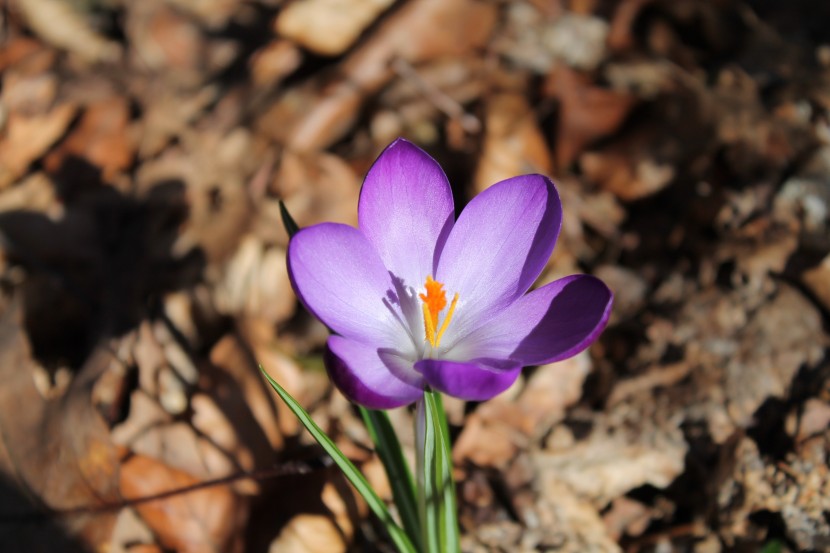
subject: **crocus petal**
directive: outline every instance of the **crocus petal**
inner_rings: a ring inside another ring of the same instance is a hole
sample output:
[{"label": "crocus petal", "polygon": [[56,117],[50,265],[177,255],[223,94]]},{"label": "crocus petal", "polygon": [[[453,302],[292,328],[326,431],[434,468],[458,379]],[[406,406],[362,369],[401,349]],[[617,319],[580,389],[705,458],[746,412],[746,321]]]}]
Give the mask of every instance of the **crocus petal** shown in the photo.
[{"label": "crocus petal", "polygon": [[480,358],[465,362],[439,359],[426,359],[419,361],[415,364],[415,369],[422,374],[427,383],[433,388],[452,396],[471,401],[481,401],[492,398],[505,390],[514,383],[521,371],[521,364],[515,361]]},{"label": "crocus petal", "polygon": [[448,180],[438,163],[421,149],[403,139],[398,139],[384,150],[369,171],[363,183],[358,206],[359,228],[376,249],[386,267],[407,286],[417,289],[423,286],[426,277],[434,275],[436,255],[440,250],[452,225],[454,217],[453,197]]},{"label": "crocus petal", "polygon": [[324,223],[300,230],[290,241],[287,254],[289,274],[295,291],[308,309],[333,331],[346,337],[383,345],[394,343],[395,336],[407,333],[400,321],[398,301],[391,278],[374,248],[357,229],[342,224]]},{"label": "crocus petal", "polygon": [[324,359],[327,370],[333,382],[346,397],[354,402],[373,409],[387,409],[410,404],[422,395],[422,386],[416,386],[395,375],[401,371],[408,371],[410,378],[418,378],[412,367],[411,361],[407,367],[403,360],[394,356],[384,356],[378,348],[338,336],[329,336]]},{"label": "crocus petal", "polygon": [[537,365],[566,359],[580,352],[593,342],[606,325],[611,312],[613,294],[601,280],[589,275],[573,275],[558,280],[531,292],[518,300],[493,319],[462,340],[454,350],[455,354],[501,357],[515,359],[526,365]]},{"label": "crocus petal", "polygon": [[561,226],[561,206],[558,194],[552,182],[542,175],[526,175],[508,179],[496,184],[479,194],[466,206],[456,222],[440,255],[436,279],[445,284],[449,293],[459,293],[459,306],[451,327],[455,327],[453,334],[464,333],[502,310],[527,291],[543,269],[550,256]]}]

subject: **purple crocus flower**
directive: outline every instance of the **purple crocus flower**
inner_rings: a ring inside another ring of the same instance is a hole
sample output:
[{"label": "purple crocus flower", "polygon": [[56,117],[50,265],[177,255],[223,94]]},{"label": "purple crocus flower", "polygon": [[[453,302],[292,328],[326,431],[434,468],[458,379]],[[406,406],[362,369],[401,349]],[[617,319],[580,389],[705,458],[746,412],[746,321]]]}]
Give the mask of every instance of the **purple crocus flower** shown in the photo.
[{"label": "purple crocus flower", "polygon": [[327,341],[325,364],[335,385],[352,401],[371,408],[386,409],[418,401],[426,386],[466,400],[486,400],[505,390],[516,380],[523,366],[548,363],[569,358],[591,345],[609,320],[613,293],[597,278],[585,275],[569,276],[527,293],[550,257],[561,226],[562,213],[559,196],[551,180],[541,175],[524,175],[499,182],[472,199],[456,221],[450,184],[438,163],[415,145],[399,138],[382,153],[365,177],[358,204],[359,228],[333,223],[318,224],[301,230],[289,241],[288,268],[294,288],[304,305],[335,333]]}]

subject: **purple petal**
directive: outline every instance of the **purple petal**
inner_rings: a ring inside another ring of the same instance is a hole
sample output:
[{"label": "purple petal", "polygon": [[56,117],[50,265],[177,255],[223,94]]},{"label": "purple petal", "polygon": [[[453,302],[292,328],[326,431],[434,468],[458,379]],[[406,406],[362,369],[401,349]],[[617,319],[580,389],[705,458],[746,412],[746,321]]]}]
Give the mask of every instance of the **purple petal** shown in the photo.
[{"label": "purple petal", "polygon": [[516,359],[524,365],[538,365],[566,359],[582,351],[594,341],[605,327],[611,312],[613,294],[601,280],[589,275],[573,275],[553,282],[522,297],[496,317],[462,340],[458,347],[467,355],[480,355]]},{"label": "purple petal", "polygon": [[421,379],[413,369],[411,362],[407,364],[403,359],[395,355],[385,355],[377,348],[338,336],[329,336],[324,359],[330,377],[339,390],[351,401],[373,409],[387,409],[410,404],[422,395],[422,386],[416,386],[395,375],[402,374],[409,379]]},{"label": "purple petal", "polygon": [[394,342],[394,332],[407,332],[401,328],[397,296],[390,276],[373,247],[357,229],[342,224],[324,223],[300,230],[290,241],[287,254],[289,275],[296,293],[309,310],[333,331],[346,337],[383,345]]},{"label": "purple petal", "polygon": [[436,279],[444,283],[449,293],[459,292],[459,306],[453,324],[463,335],[465,328],[471,330],[509,305],[529,288],[542,271],[550,256],[561,226],[562,212],[558,194],[552,182],[542,175],[526,175],[505,180],[492,186],[474,198],[465,208],[450,233],[439,260]]},{"label": "purple petal", "polygon": [[359,200],[359,228],[376,249],[385,266],[408,286],[420,289],[428,275],[434,276],[435,262],[453,222],[454,216],[453,198],[449,183],[443,171],[436,161],[423,151],[406,140],[398,139],[384,150],[369,171],[364,181]]},{"label": "purple petal", "polygon": [[502,392],[512,385],[518,377],[522,368],[520,363],[513,361],[481,358],[465,362],[435,359],[426,359],[415,363],[415,369],[423,374],[425,380],[431,387],[445,393],[465,400],[480,401],[489,399]]}]

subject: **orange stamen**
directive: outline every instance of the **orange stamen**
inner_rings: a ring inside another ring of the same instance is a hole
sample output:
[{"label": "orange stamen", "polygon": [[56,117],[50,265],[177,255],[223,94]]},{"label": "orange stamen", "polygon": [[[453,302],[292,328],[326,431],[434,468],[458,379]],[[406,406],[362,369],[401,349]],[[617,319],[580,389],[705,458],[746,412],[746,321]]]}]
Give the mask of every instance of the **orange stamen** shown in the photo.
[{"label": "orange stamen", "polygon": [[458,299],[458,294],[455,294],[447,314],[440,328],[438,326],[438,318],[439,314],[447,305],[446,293],[443,289],[443,283],[433,280],[431,276],[427,276],[425,286],[426,294],[418,294],[423,302],[423,311],[426,339],[433,348],[438,346],[454,312]]}]

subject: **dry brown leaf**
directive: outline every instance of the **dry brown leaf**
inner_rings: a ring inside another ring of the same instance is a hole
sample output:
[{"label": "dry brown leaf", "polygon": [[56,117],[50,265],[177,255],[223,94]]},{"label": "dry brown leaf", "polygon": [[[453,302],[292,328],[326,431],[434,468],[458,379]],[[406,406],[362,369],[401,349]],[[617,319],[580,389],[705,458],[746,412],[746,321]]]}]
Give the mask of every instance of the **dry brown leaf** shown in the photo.
[{"label": "dry brown leaf", "polygon": [[141,165],[136,176],[136,185],[141,196],[150,196],[157,185],[166,183],[175,195],[170,201],[177,200],[187,212],[186,222],[181,227],[172,248],[173,255],[182,256],[195,249],[211,264],[223,263],[235,250],[250,223],[252,209],[251,198],[242,182],[238,167],[223,158],[222,153],[227,144],[236,141],[234,133],[219,137],[214,133],[202,133],[191,152],[170,149],[167,155]]},{"label": "dry brown leaf", "polygon": [[19,210],[26,210],[38,212],[54,216],[62,211],[58,201],[54,184],[44,172],[35,172],[30,174],[11,188],[0,194],[0,212]]},{"label": "dry brown leaf", "polygon": [[209,28],[216,29],[226,25],[235,13],[239,11],[239,5],[237,0],[167,0],[168,3],[197,18],[205,25]]},{"label": "dry brown leaf", "polygon": [[160,546],[153,544],[131,544],[125,553],[164,553],[164,550]]},{"label": "dry brown leaf", "polygon": [[604,19],[593,14],[581,14],[573,12],[566,12],[543,30],[541,38],[543,44],[554,60],[561,62],[575,69],[588,71],[596,69],[606,58],[607,38],[609,30],[609,25]]},{"label": "dry brown leaf", "polygon": [[63,103],[56,106],[46,113],[34,116],[26,117],[14,113],[10,114],[7,122],[5,135],[0,142],[0,189],[7,187],[23,175],[31,163],[41,157],[51,145],[63,135],[74,117],[76,112],[76,106],[68,103]]},{"label": "dry brown leaf", "polygon": [[104,182],[111,182],[117,174],[124,171],[131,165],[134,154],[134,146],[128,132],[129,116],[129,107],[127,99],[119,96],[112,96],[87,107],[80,119],[78,125],[62,143],[48,155],[44,161],[46,169],[54,174],[68,158],[73,157],[84,159],[101,171],[101,177]]},{"label": "dry brown leaf", "polygon": [[[302,88],[288,94],[267,113],[261,123],[262,130],[295,151],[307,152],[323,149],[344,135],[351,127],[365,98],[382,88],[394,75],[390,64],[399,57],[414,65],[444,56],[459,56],[473,48],[482,45],[489,35],[496,21],[496,6],[467,0],[417,0],[406,4],[388,18],[369,40],[345,59],[340,66],[340,78],[324,87],[319,93]],[[286,125],[286,118],[293,118],[293,124]]]},{"label": "dry brown leaf", "polygon": [[782,284],[775,296],[752,316],[741,329],[736,351],[726,362],[724,387],[727,395],[729,412],[735,422],[742,427],[750,424],[754,413],[768,397],[785,397],[795,376],[804,363],[813,366],[822,358],[823,344],[827,344],[821,329],[821,318],[815,307],[793,288]]},{"label": "dry brown leaf", "polygon": [[592,83],[588,76],[566,66],[560,66],[549,75],[547,83],[548,93],[559,101],[560,106],[555,138],[556,165],[560,170],[567,167],[589,146],[600,139],[608,137],[618,130],[637,102],[636,98],[629,94],[601,88]]},{"label": "dry brown leaf", "polygon": [[[134,508],[153,531],[163,546],[184,553],[214,553],[218,551],[242,552],[242,544],[238,532],[239,526],[246,517],[247,505],[226,486],[212,486],[152,501],[138,503]],[[122,464],[120,474],[121,495],[128,501],[159,494],[199,484],[199,480],[187,473],[172,468],[152,458],[135,454]]]},{"label": "dry brown leaf", "polygon": [[463,150],[469,147],[470,137],[478,135],[483,125],[476,115],[467,110],[465,106],[482,96],[488,85],[489,77],[486,66],[481,59],[471,53],[463,57],[439,58],[414,67],[403,59],[396,59],[391,65],[398,79],[392,80],[377,97],[377,103],[385,107],[374,115],[370,125],[373,142],[376,147],[385,146],[401,135],[409,136],[413,141],[424,144],[434,143],[440,134],[439,119],[446,119],[445,130],[449,147],[455,150]]},{"label": "dry brown leaf", "polygon": [[276,32],[318,54],[332,56],[342,54],[356,41],[364,30],[384,11],[391,6],[394,0],[295,0],[278,14],[275,24]]},{"label": "dry brown leaf", "polygon": [[[109,553],[134,553],[134,548],[138,546],[153,547],[158,547],[155,543],[155,538],[152,532],[139,516],[135,510],[129,507],[125,507],[119,511],[112,537]],[[160,548],[158,553],[161,553]]]},{"label": "dry brown leaf", "polygon": [[[21,62],[26,63],[30,59],[34,57],[40,57],[40,63],[37,63],[33,69],[32,73],[41,73],[52,65],[54,61],[54,52],[44,47],[44,45],[32,37],[26,36],[20,36],[12,37],[7,35],[4,47],[0,52],[0,70],[5,72],[15,65]],[[42,64],[43,60],[47,63]],[[41,57],[45,54],[45,58]]]},{"label": "dry brown leaf", "polygon": [[[586,178],[623,200],[632,201],[655,194],[680,177],[690,180],[713,154],[715,144],[714,129],[717,119],[711,106],[711,97],[694,81],[684,74],[676,77],[683,85],[676,84],[643,107],[641,117],[627,125],[623,131],[579,156],[579,166]],[[679,134],[676,129],[685,123],[684,132]]]},{"label": "dry brown leaf", "polygon": [[541,525],[558,530],[557,550],[569,553],[618,553],[622,550],[609,533],[602,519],[593,505],[571,489],[567,484],[549,473],[549,477],[540,478],[539,490],[540,502],[544,507],[545,518],[541,521]]},{"label": "dry brown leaf", "polygon": [[649,288],[645,279],[637,272],[618,265],[603,265],[596,268],[593,274],[605,282],[608,287],[614,291],[614,310],[612,316],[625,319],[636,314],[644,305]]},{"label": "dry brown leaf", "polygon": [[830,311],[830,254],[819,263],[819,264],[803,273],[801,277],[804,283],[819,300],[826,310]]},{"label": "dry brown leaf", "polygon": [[32,30],[48,43],[71,52],[87,62],[114,62],[121,56],[121,48],[116,42],[108,40],[91,28],[72,4],[56,0],[18,0],[15,4]]},{"label": "dry brown leaf", "polygon": [[253,82],[258,86],[264,88],[274,86],[299,67],[303,59],[303,55],[299,48],[288,40],[276,40],[266,45],[253,54],[250,61],[250,65]]},{"label": "dry brown leaf", "polygon": [[207,86],[194,91],[183,92],[163,87],[159,90],[147,90],[144,96],[147,102],[144,115],[140,122],[139,134],[138,153],[140,159],[149,159],[159,154],[167,145],[170,141],[182,135],[186,130],[211,102],[215,101],[218,95],[218,88],[211,86]]},{"label": "dry brown leaf", "polygon": [[130,54],[136,66],[152,71],[169,73],[173,82],[185,83],[189,84],[197,82],[203,77],[199,70],[205,61],[206,45],[196,24],[176,10],[162,2],[141,2],[133,5],[126,20],[126,32],[130,40]]},{"label": "dry brown leaf", "polygon": [[[275,192],[283,199],[288,210],[301,227],[328,221],[340,222],[353,225],[357,223],[355,206],[358,199],[360,184],[359,177],[352,168],[339,157],[326,153],[300,154],[286,151],[283,155],[274,183]],[[287,244],[287,235],[281,230],[282,235]]]},{"label": "dry brown leaf", "polygon": [[566,9],[563,2],[513,2],[506,5],[503,16],[504,22],[498,33],[494,34],[493,47],[499,54],[503,54],[513,64],[541,75],[547,74],[559,64],[583,70],[594,70],[606,57],[606,38],[609,24],[592,9],[580,9],[571,1]]},{"label": "dry brown leaf", "polygon": [[[21,516],[34,513],[78,509],[77,513],[52,521],[47,516],[39,523],[17,527],[17,533],[0,532],[0,544],[6,550],[40,550],[70,548],[72,539],[77,539],[96,550],[108,543],[115,520],[115,513],[95,513],[94,509],[118,503],[118,453],[109,438],[107,427],[90,400],[91,389],[98,378],[114,360],[109,352],[102,349],[97,350],[76,376],[63,396],[47,401],[38,393],[33,376],[35,365],[28,342],[18,321],[18,307],[5,305],[0,322],[0,367],[3,383],[0,390],[0,448],[0,469],[7,479],[0,506],[5,514]],[[54,531],[56,525],[66,533],[63,537]]]},{"label": "dry brown leaf", "polygon": [[[252,349],[256,360],[269,375],[277,381],[296,399],[304,406],[308,406],[310,402],[318,400],[330,387],[330,383],[325,375],[317,375],[323,378],[313,378],[312,375],[305,374],[294,359],[278,349],[268,340],[253,336],[251,332],[247,332]],[[302,427],[298,420],[284,402],[278,401],[276,405],[277,419],[279,430],[283,435],[293,436],[301,432]],[[269,429],[269,435],[274,431]]]},{"label": "dry brown leaf", "polygon": [[116,443],[136,452],[142,453],[146,452],[151,455],[159,455],[163,448],[158,443],[159,439],[152,430],[169,425],[173,420],[171,415],[149,394],[142,389],[132,391],[130,399],[130,415],[122,422],[114,426],[111,433],[112,440]]},{"label": "dry brown leaf", "polygon": [[225,265],[221,282],[215,288],[214,296],[217,308],[221,313],[241,315],[277,324],[284,322],[295,312],[296,302],[287,273],[285,250],[280,247],[268,247],[257,237],[249,234],[242,238],[235,254]]},{"label": "dry brown leaf", "polygon": [[[227,373],[212,365],[201,363],[200,369],[192,368],[193,376],[189,384],[179,368],[193,362],[183,350],[169,347],[176,343],[163,324],[157,322],[154,329],[147,322],[141,326],[134,349],[134,355],[138,368],[138,389],[132,391],[129,414],[112,432],[113,439],[136,453],[157,459],[170,466],[202,479],[214,479],[270,465],[273,460],[273,448],[262,430],[274,432],[273,408],[268,402],[262,414],[262,401],[269,402],[257,374],[249,373],[256,370],[244,354],[225,361],[232,363],[245,362],[238,366],[233,364]],[[241,493],[251,493],[256,487],[252,481],[238,480],[232,486]],[[216,393],[209,397],[202,390],[209,387]],[[277,432],[276,439],[278,445],[280,436]],[[243,377],[248,373],[248,383]],[[244,389],[254,386],[253,391]]]},{"label": "dry brown leaf", "polygon": [[2,102],[5,109],[12,113],[18,113],[22,115],[33,115],[46,112],[54,102],[57,95],[59,80],[55,74],[47,72],[39,72],[32,74],[28,71],[10,71],[5,72],[2,94]]},{"label": "dry brown leaf", "polygon": [[651,509],[642,503],[623,496],[612,501],[610,509],[603,516],[603,520],[606,526],[608,532],[614,541],[619,541],[623,535],[632,536],[637,536],[642,534],[646,529],[651,521]]},{"label": "dry brown leaf", "polygon": [[533,460],[540,475],[540,482],[563,481],[582,498],[590,499],[599,508],[606,506],[614,499],[637,487],[648,484],[658,488],[666,488],[683,471],[687,446],[678,429],[668,432],[661,429],[636,439],[630,439],[618,434],[605,435],[602,431],[595,430],[587,441],[579,442],[567,449],[555,452],[543,452],[533,455]]},{"label": "dry brown leaf", "polygon": [[567,408],[576,403],[582,395],[583,384],[593,367],[588,351],[566,360],[538,367],[528,379],[525,387],[520,394],[517,400],[527,420],[525,431],[536,440],[549,432],[550,428],[564,417]]},{"label": "dry brown leaf", "polygon": [[520,450],[524,449],[529,444],[529,437],[534,431],[533,422],[525,413],[521,405],[515,402],[513,397],[524,384],[521,378],[507,392],[480,406],[467,418],[463,429],[453,446],[453,462],[460,467],[469,461],[479,466],[505,468]]},{"label": "dry brown leaf", "polygon": [[623,0],[617,4],[611,22],[607,40],[608,47],[615,51],[622,51],[631,49],[636,45],[635,28],[636,21],[646,6],[653,4],[655,0]]},{"label": "dry brown leaf", "polygon": [[661,190],[675,178],[676,174],[672,166],[668,164],[660,165],[651,160],[633,161],[631,151],[612,149],[608,148],[600,152],[588,152],[583,154],[580,159],[580,166],[587,177],[592,181],[598,183],[605,189],[610,191],[623,200],[633,200],[653,194]]},{"label": "dry brown leaf", "polygon": [[793,432],[795,439],[799,442],[803,442],[826,431],[830,426],[830,403],[816,398],[811,398],[804,403],[803,412],[798,415],[797,432]]},{"label": "dry brown leaf", "polygon": [[[274,462],[274,446],[282,446],[281,435],[277,429],[273,406],[255,367],[243,348],[229,351],[232,339],[219,342],[225,353],[215,359],[225,364],[227,369],[204,363],[197,374],[199,381],[190,385],[199,387],[194,393],[181,386],[180,403],[174,410],[164,398],[167,391],[163,376],[167,374],[176,375],[170,367],[171,359],[165,355],[165,346],[148,347],[148,343],[155,345],[155,340],[149,340],[145,330],[136,346],[140,388],[132,392],[129,416],[112,431],[113,439],[138,454],[154,458],[167,465],[204,480],[224,477],[269,466]],[[258,484],[250,480],[236,480],[232,485],[237,492],[245,494],[255,493]],[[213,396],[202,392],[203,388],[211,388]],[[181,377],[172,376],[174,382],[183,383]]]},{"label": "dry brown leaf", "polygon": [[690,374],[691,368],[686,362],[681,362],[648,370],[643,374],[636,377],[619,382],[614,388],[607,401],[608,406],[613,406],[635,395],[644,394],[640,397],[647,397],[649,393],[658,388],[668,387],[679,382]]},{"label": "dry brown leaf", "polygon": [[[219,375],[214,376],[217,388],[222,391],[220,404],[232,422],[236,425],[239,436],[248,438],[242,440],[256,454],[257,466],[266,466],[272,459],[274,451],[282,448],[283,438],[277,420],[273,396],[264,381],[257,364],[267,362],[260,358],[256,349],[253,349],[237,336],[230,334],[219,340],[210,352],[210,362],[227,380],[219,380]],[[269,373],[275,377],[279,376],[282,384],[293,393],[299,392],[296,385],[287,383],[286,374]],[[285,370],[290,370],[295,367],[289,364]],[[270,363],[266,369],[271,368]]]},{"label": "dry brown leaf", "polygon": [[315,514],[300,514],[293,517],[281,531],[279,535],[271,544],[269,548],[269,553],[315,553],[320,552],[343,553],[347,550],[347,546],[337,526],[328,516]]},{"label": "dry brown leaf", "polygon": [[551,156],[537,122],[537,117],[522,93],[502,93],[488,99],[486,108],[484,145],[476,172],[474,183],[475,193],[480,192],[496,182],[518,175],[532,173],[551,174],[552,170]]}]

